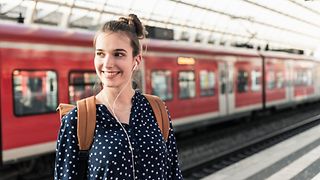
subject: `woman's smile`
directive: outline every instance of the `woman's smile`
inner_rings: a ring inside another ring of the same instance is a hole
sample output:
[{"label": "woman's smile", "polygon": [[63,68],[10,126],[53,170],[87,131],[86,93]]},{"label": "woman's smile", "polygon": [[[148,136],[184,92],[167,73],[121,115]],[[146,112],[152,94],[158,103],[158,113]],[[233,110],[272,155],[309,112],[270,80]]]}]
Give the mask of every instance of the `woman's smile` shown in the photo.
[{"label": "woman's smile", "polygon": [[119,74],[120,76],[121,71],[102,71],[102,72],[107,79],[112,79],[118,76]]}]

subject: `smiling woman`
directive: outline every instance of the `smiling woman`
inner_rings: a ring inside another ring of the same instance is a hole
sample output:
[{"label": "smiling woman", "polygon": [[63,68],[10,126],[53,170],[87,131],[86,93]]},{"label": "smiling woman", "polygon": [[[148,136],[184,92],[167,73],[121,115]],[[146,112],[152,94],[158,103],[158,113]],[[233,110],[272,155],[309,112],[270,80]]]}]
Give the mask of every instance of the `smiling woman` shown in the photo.
[{"label": "smiling woman", "polygon": [[122,33],[117,33],[107,32],[105,33],[101,33],[97,36],[96,45],[96,52],[94,62],[96,71],[99,78],[101,80],[104,87],[117,88],[121,89],[123,87],[118,87],[121,86],[126,85],[126,82],[130,81],[133,68],[135,62],[140,64],[141,59],[141,55],[138,55],[134,58],[132,52],[132,48],[130,45],[130,40],[127,36],[123,36]]},{"label": "smiling woman", "polygon": [[97,34],[94,38],[95,55],[94,60],[94,64],[97,75],[101,82],[102,90],[95,96],[96,108],[96,124],[93,142],[89,151],[87,170],[85,174],[80,170],[79,151],[77,135],[77,107],[71,111],[62,118],[62,122],[57,144],[55,174],[55,179],[146,179],[160,179],[164,180],[179,179],[183,179],[181,173],[178,161],[176,143],[170,118],[170,126],[168,138],[164,138],[157,123],[155,115],[150,104],[144,95],[138,91],[134,91],[131,85],[132,77],[133,72],[141,62],[142,58],[141,53],[141,46],[139,40],[145,38],[145,31],[140,21],[136,15],[131,14],[127,17],[121,17],[119,20],[107,22]]}]

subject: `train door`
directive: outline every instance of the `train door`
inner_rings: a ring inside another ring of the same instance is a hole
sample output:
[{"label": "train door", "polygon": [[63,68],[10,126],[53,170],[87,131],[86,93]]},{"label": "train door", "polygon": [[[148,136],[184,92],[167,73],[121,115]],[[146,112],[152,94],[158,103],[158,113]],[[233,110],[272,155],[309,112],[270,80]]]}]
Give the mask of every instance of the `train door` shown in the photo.
[{"label": "train door", "polygon": [[233,66],[231,62],[219,62],[218,68],[219,70],[219,109],[220,115],[225,115],[229,114],[233,111],[234,107],[234,102],[233,83]]},{"label": "train door", "polygon": [[293,100],[294,94],[294,89],[293,72],[293,61],[289,60],[287,61],[286,61],[285,65],[287,70],[286,73],[286,97],[287,101],[291,102]]},{"label": "train door", "polygon": [[228,105],[227,110],[228,108],[228,114],[233,113],[235,108],[235,102],[234,85],[234,62],[229,61],[228,64],[227,68],[228,72],[227,91]]}]

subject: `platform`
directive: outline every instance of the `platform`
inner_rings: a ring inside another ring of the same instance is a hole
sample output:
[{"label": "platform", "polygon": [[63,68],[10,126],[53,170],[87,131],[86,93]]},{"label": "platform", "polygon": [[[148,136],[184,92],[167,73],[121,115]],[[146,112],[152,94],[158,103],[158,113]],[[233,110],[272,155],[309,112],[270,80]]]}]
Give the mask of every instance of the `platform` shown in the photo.
[{"label": "platform", "polygon": [[260,152],[238,162],[202,179],[203,180],[258,180],[266,179],[269,180],[284,180],[288,179],[295,180],[320,180],[320,125],[292,137],[267,149]]}]

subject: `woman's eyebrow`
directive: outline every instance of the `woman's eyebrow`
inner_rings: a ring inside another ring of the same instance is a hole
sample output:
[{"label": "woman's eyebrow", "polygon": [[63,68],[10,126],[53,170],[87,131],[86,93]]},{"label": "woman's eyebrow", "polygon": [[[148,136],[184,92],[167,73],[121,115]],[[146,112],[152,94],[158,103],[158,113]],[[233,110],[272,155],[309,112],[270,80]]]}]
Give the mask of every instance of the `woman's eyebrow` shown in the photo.
[{"label": "woman's eyebrow", "polygon": [[113,51],[118,51],[116,52],[121,51],[128,52],[124,49],[116,49]]},{"label": "woman's eyebrow", "polygon": [[[128,52],[124,49],[116,49],[112,51],[119,52],[126,52],[126,53]],[[101,49],[97,49],[94,51],[102,51],[103,52],[105,50]]]}]

